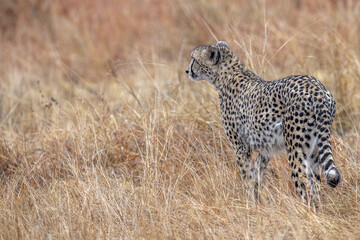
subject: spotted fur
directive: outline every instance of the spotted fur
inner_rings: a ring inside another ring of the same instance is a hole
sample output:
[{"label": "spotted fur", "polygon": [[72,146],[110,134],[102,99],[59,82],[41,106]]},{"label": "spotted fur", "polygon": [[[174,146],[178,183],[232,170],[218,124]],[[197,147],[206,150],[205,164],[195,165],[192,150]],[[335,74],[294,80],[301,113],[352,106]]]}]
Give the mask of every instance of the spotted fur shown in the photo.
[{"label": "spotted fur", "polygon": [[[336,187],[340,181],[340,175],[334,163],[330,141],[330,132],[335,112],[335,99],[319,80],[309,75],[296,75],[273,81],[265,81],[248,69],[230,49],[225,41],[216,44],[200,46],[194,49],[191,54],[191,62],[185,71],[193,81],[206,80],[215,87],[219,95],[221,113],[225,131],[237,158],[241,179],[247,183],[247,187],[257,193],[258,185],[261,181],[263,173],[271,156],[285,150],[288,156],[288,160],[291,170],[291,177],[297,190],[304,202],[308,202],[311,197],[313,201],[317,201],[319,196],[320,166],[323,170],[327,183],[332,187]],[[252,167],[251,155],[253,151],[259,153]]]}]

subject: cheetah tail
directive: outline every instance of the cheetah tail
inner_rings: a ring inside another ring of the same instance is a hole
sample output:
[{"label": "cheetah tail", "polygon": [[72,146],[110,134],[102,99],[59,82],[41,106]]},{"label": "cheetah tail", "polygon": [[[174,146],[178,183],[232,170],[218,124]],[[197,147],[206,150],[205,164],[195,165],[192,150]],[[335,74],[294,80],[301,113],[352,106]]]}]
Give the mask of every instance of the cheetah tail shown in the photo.
[{"label": "cheetah tail", "polygon": [[[327,136],[329,137],[325,137],[319,138],[320,142],[318,143],[319,149],[319,157],[320,163],[324,171],[324,174],[328,185],[334,188],[339,184],[341,178],[339,173],[334,163],[333,158],[332,151],[330,143],[330,135]],[[320,140],[325,140],[323,141]]]},{"label": "cheetah tail", "polygon": [[339,184],[341,177],[337,169],[333,160],[333,156],[332,151],[330,139],[330,125],[329,127],[323,126],[317,126],[318,134],[318,158],[322,167],[323,168],[325,177],[327,181],[327,184],[334,188]]}]

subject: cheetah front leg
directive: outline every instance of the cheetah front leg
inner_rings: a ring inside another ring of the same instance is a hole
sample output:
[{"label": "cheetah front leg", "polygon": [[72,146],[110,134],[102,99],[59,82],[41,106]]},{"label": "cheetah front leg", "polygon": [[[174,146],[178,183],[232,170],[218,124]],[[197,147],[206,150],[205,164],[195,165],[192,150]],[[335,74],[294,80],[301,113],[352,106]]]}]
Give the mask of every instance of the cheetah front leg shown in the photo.
[{"label": "cheetah front leg", "polygon": [[[234,117],[230,117],[226,116],[226,113],[223,113],[223,123],[226,134],[233,150],[234,150],[239,168],[240,177],[242,182],[246,184],[244,186],[247,193],[254,193],[255,186],[254,175],[252,166],[251,153],[251,148],[247,145],[245,140],[239,136],[238,131],[239,133],[237,122]],[[254,195],[252,196],[256,199]]]},{"label": "cheetah front leg", "polygon": [[254,167],[253,171],[255,184],[254,189],[254,194],[256,199],[259,200],[260,200],[260,196],[259,194],[261,190],[261,184],[264,172],[270,159],[270,157],[264,156],[259,153],[255,161]]},{"label": "cheetah front leg", "polygon": [[240,179],[241,177],[242,182],[245,182],[245,188],[248,194],[257,199],[256,181],[255,180],[253,168],[252,169],[251,152],[250,150],[246,145],[242,144],[237,146],[236,151],[235,151],[237,159],[237,163],[239,167]]}]

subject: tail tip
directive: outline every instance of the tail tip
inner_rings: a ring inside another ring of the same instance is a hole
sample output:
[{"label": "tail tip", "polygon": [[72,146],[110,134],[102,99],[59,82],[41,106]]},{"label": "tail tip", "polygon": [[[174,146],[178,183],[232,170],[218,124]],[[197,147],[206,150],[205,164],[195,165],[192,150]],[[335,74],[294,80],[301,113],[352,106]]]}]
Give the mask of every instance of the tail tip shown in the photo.
[{"label": "tail tip", "polygon": [[335,167],[331,169],[330,169],[328,173],[326,178],[327,180],[327,184],[333,188],[334,188],[339,184],[341,177],[337,169]]}]

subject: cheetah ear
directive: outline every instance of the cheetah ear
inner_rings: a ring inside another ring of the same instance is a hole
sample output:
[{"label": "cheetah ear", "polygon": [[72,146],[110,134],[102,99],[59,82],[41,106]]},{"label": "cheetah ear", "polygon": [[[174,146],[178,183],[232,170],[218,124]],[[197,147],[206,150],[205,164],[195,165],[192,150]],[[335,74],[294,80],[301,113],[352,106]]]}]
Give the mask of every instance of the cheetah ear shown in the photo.
[{"label": "cheetah ear", "polygon": [[218,64],[221,58],[221,56],[220,51],[218,47],[211,46],[208,53],[209,55],[208,54],[210,61],[211,61],[216,65]]},{"label": "cheetah ear", "polygon": [[223,41],[219,41],[216,45],[217,46],[221,47],[219,46],[225,46],[223,47],[229,48],[228,44],[227,43]]}]

